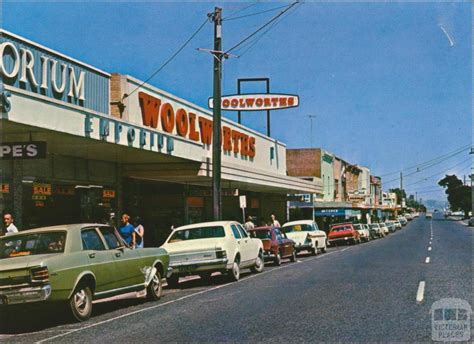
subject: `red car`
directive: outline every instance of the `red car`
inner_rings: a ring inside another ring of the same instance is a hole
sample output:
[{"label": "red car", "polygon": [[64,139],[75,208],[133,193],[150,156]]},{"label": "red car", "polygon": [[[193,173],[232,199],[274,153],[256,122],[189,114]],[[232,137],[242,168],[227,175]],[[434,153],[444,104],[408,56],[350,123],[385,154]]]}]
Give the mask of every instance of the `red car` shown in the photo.
[{"label": "red car", "polygon": [[295,242],[292,240],[287,238],[286,234],[278,227],[263,226],[261,227],[257,227],[249,231],[250,236],[261,239],[263,244],[264,252],[264,261],[273,261],[276,265],[280,265],[282,259],[289,258],[292,262],[296,262],[296,257]]},{"label": "red car", "polygon": [[341,224],[336,224],[331,226],[330,231],[328,235],[328,242],[332,245],[336,245],[342,243],[349,243],[356,244],[361,242],[360,235],[353,225],[352,223],[343,223]]}]

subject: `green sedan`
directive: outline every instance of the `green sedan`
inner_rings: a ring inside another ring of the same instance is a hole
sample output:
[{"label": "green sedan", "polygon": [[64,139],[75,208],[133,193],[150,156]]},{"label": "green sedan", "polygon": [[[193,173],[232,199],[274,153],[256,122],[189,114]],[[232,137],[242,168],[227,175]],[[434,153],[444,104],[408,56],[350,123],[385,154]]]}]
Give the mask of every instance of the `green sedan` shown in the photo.
[{"label": "green sedan", "polygon": [[100,224],[76,224],[33,229],[0,237],[0,307],[5,307],[9,305],[33,302],[66,302],[74,318],[80,321],[88,320],[92,312],[92,301],[124,293],[145,291],[148,299],[157,301],[162,295],[162,277],[170,273],[169,266],[169,256],[166,250],[159,248],[132,249],[127,247],[115,228]]}]

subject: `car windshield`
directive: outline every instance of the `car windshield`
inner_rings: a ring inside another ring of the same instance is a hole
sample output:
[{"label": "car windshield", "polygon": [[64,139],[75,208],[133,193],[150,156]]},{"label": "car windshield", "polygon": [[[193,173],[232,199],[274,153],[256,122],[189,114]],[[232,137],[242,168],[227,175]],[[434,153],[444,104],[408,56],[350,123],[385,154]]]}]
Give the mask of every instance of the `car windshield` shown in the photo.
[{"label": "car windshield", "polygon": [[44,254],[60,253],[64,252],[66,236],[66,232],[62,231],[35,233],[11,236],[6,236],[0,239],[0,259],[31,255]]},{"label": "car windshield", "polygon": [[168,242],[170,243],[180,241],[201,239],[225,237],[225,232],[223,226],[211,226],[213,227],[192,228],[188,229],[178,230],[174,233],[173,233]]},{"label": "car windshield", "polygon": [[349,226],[343,226],[339,227],[336,227],[331,230],[332,232],[347,231],[351,230],[351,227]]},{"label": "car windshield", "polygon": [[252,237],[260,239],[271,239],[271,234],[270,230],[253,230],[255,231],[251,231],[250,234]]},{"label": "car windshield", "polygon": [[315,231],[314,227],[312,225],[308,224],[297,224],[293,225],[285,226],[282,228],[285,233],[297,232],[308,231]]},{"label": "car windshield", "polygon": [[370,228],[373,228],[376,229],[380,227],[376,224],[372,224],[371,223]]}]

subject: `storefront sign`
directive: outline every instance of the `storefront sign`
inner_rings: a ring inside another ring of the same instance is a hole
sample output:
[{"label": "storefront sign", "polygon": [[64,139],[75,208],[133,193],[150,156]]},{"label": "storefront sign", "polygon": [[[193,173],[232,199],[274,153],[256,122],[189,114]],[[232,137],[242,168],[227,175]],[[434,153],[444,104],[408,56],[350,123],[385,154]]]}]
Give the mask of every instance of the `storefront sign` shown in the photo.
[{"label": "storefront sign", "polygon": [[[245,94],[241,95],[229,95],[221,97],[221,109],[228,111],[261,111],[282,109],[296,107],[299,105],[299,98],[297,95],[277,94]],[[214,102],[213,98],[209,98],[208,103],[209,108],[213,109]]]},{"label": "storefront sign", "polygon": [[315,209],[315,216],[345,216],[346,214],[346,209],[336,208],[332,208],[330,209]]},{"label": "storefront sign", "polygon": [[109,189],[103,189],[102,193],[102,197],[105,198],[115,198],[116,195],[115,190]]},{"label": "storefront sign", "polygon": [[52,192],[52,189],[51,184],[41,183],[34,183],[33,186],[33,195],[42,195],[51,196]]},{"label": "storefront sign", "polygon": [[66,196],[71,196],[75,195],[75,190],[74,186],[66,185],[59,186],[59,185],[55,187],[55,194]]},{"label": "storefront sign", "polygon": [[8,183],[1,183],[0,186],[0,193],[9,193],[10,190],[9,185]]},{"label": "storefront sign", "polygon": [[109,104],[108,94],[109,90],[109,75],[90,66],[86,65],[15,35],[2,30],[0,34],[0,75],[5,84],[37,94],[72,104],[81,106],[108,114]]},{"label": "storefront sign", "polygon": [[[139,92],[138,96],[141,110],[143,125],[152,128],[157,128],[160,126],[163,131],[171,134],[175,134],[193,141],[208,145],[212,145],[213,125],[213,121],[203,116],[199,116],[182,108],[175,108],[169,103],[143,92]],[[239,153],[243,156],[252,158],[256,156],[255,137],[251,136],[227,126],[222,126],[222,147],[225,152],[230,152]]]},{"label": "storefront sign", "polygon": [[0,159],[6,160],[19,159],[33,159],[46,158],[46,154],[47,146],[46,142],[40,141],[31,141],[27,142],[2,142],[0,145]]},{"label": "storefront sign", "polygon": [[44,201],[48,198],[44,195],[32,195],[32,200],[37,201]]}]

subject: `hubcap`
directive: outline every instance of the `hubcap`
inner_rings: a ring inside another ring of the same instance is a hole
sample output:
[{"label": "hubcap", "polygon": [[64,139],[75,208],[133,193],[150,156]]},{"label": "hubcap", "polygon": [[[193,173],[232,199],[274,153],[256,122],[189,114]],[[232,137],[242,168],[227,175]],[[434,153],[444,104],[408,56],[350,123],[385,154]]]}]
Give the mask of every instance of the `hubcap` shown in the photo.
[{"label": "hubcap", "polygon": [[74,299],[76,307],[76,309],[82,313],[85,312],[85,311],[87,307],[87,296],[84,290],[82,289],[75,294]]},{"label": "hubcap", "polygon": [[161,288],[160,281],[157,275],[154,275],[154,276],[151,283],[153,283],[153,289],[158,296],[159,293]]}]

